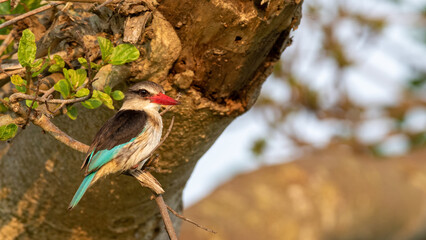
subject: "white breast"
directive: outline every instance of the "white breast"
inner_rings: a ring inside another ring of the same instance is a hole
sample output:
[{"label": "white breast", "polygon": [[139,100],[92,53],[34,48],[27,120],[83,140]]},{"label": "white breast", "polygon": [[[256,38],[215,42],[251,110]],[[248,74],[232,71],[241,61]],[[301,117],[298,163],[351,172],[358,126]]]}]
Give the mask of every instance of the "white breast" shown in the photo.
[{"label": "white breast", "polygon": [[120,168],[124,171],[129,169],[142,162],[146,161],[148,157],[160,142],[162,133],[162,122],[161,117],[157,111],[153,112],[147,112],[149,115],[144,131],[138,136],[137,136],[135,140],[123,147],[119,154],[117,155],[116,160]]}]

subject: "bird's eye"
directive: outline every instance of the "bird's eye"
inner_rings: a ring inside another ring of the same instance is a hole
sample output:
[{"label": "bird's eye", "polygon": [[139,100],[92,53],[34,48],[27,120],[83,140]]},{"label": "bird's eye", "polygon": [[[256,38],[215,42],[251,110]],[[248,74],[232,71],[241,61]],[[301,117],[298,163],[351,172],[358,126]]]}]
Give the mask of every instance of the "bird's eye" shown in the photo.
[{"label": "bird's eye", "polygon": [[146,90],[144,89],[142,89],[138,91],[138,94],[143,97],[147,97],[149,94],[150,93]]}]

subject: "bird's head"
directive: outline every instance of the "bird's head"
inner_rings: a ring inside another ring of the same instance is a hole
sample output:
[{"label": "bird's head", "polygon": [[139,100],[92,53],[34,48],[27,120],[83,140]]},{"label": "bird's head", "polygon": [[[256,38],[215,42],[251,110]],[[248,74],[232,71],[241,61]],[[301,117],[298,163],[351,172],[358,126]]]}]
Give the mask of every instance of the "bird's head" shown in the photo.
[{"label": "bird's head", "polygon": [[153,82],[147,81],[143,81],[133,85],[129,88],[126,94],[125,100],[121,109],[142,110],[154,109],[158,111],[161,105],[176,105],[180,103],[178,101],[164,94],[164,89],[159,85]]}]

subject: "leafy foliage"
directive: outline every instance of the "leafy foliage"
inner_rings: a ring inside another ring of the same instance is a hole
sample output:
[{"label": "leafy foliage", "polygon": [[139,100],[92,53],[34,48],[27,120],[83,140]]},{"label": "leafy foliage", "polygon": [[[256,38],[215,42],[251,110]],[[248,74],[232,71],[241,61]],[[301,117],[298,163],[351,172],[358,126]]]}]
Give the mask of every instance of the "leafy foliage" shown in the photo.
[{"label": "leafy foliage", "polygon": [[[63,58],[55,54],[51,60],[49,51],[47,59],[36,59],[36,53],[37,49],[34,35],[30,29],[25,29],[22,33],[18,48],[18,61],[27,70],[26,79],[18,75],[11,75],[11,82],[19,92],[34,96],[35,92],[34,88],[37,76],[44,72],[48,72],[52,73],[59,72],[63,73],[64,78],[54,84],[53,89],[64,99],[86,98],[91,94],[91,98],[81,102],[82,106],[89,109],[94,109],[104,105],[110,109],[114,109],[113,100],[119,101],[124,98],[124,93],[118,90],[112,91],[111,86],[106,86],[103,91],[97,90],[90,92],[88,84],[88,71],[89,66],[86,58],[77,58],[82,68],[74,69],[68,69]],[[140,54],[137,48],[129,44],[121,44],[115,47],[110,40],[102,37],[98,37],[102,58],[102,64],[91,62],[90,66],[94,71],[98,71],[102,66],[107,64],[120,65],[136,60]],[[5,140],[15,136],[18,126],[14,124],[11,124],[0,127],[0,139]],[[69,118],[73,120],[77,119],[78,112],[76,107],[72,105],[67,105],[64,111]],[[38,112],[40,103],[32,100],[25,100],[25,103],[28,108],[32,106],[33,110]],[[24,1],[31,6],[39,6],[40,0],[28,0]],[[5,13],[10,13],[10,8],[0,3],[0,11],[5,11]],[[8,112],[8,107],[1,102],[0,107],[0,112]]]},{"label": "leafy foliage", "polygon": [[61,79],[61,80],[57,82],[54,86],[54,89],[59,92],[60,92],[63,98],[68,98],[70,94],[70,86],[69,82],[65,79]]},{"label": "leafy foliage", "polygon": [[14,84],[16,88],[19,92],[25,93],[26,91],[26,89],[27,81],[23,79],[18,75],[13,75],[12,74],[11,79],[12,84]]},{"label": "leafy foliage", "polygon": [[0,140],[4,141],[14,137],[16,135],[18,128],[19,127],[15,124],[10,124],[6,125],[0,126]]},{"label": "leafy foliage", "polygon": [[[25,102],[27,107],[31,107],[31,105],[33,101],[34,100],[26,100]],[[34,101],[34,103],[32,107],[34,109],[36,109],[39,105],[40,104],[36,101]]]},{"label": "leafy foliage", "polygon": [[130,62],[134,61],[139,58],[140,53],[139,52],[136,47],[130,44],[121,44],[116,47],[113,50],[111,55],[111,59],[110,63],[114,65],[121,65]]},{"label": "leafy foliage", "polygon": [[35,37],[33,33],[28,29],[27,29],[23,31],[21,39],[19,43],[18,52],[18,59],[20,64],[24,67],[32,67],[37,65],[38,63],[33,64],[35,59],[36,53],[36,48]]},{"label": "leafy foliage", "polygon": [[111,95],[114,100],[118,101],[124,99],[124,95],[123,92],[122,92],[118,90],[115,91],[111,93],[113,94]]},{"label": "leafy foliage", "polygon": [[[426,115],[424,104],[426,85],[426,73],[424,55],[426,43],[412,37],[422,31],[417,23],[426,20],[424,9],[408,1],[368,1],[368,4],[361,4],[356,1],[347,1],[335,3],[324,1],[304,2],[303,20],[292,45],[283,56],[281,62],[274,67],[272,82],[282,90],[275,87],[276,92],[265,90],[272,94],[263,94],[254,108],[262,114],[269,127],[265,143],[275,142],[267,146],[283,144],[288,145],[290,150],[303,152],[308,148],[317,148],[342,143],[360,151],[382,156],[386,155],[401,154],[421,146],[426,147],[424,139]],[[401,9],[412,9],[409,20],[396,24],[392,17],[402,14]],[[253,144],[252,152],[256,155],[261,154],[264,145],[261,138]],[[372,14],[368,9],[372,6],[387,6],[381,13]],[[395,42],[394,35],[400,36],[403,40]],[[397,138],[399,144],[388,145]],[[396,153],[395,148],[401,148],[400,152]],[[394,34],[389,35],[390,28]],[[411,44],[403,44],[404,40]]]},{"label": "leafy foliage", "polygon": [[48,71],[52,73],[54,72],[58,72],[62,70],[65,66],[65,61],[58,55],[54,55],[53,58],[54,63],[49,67]]},{"label": "leafy foliage", "polygon": [[110,63],[113,65],[120,65],[137,60],[139,58],[140,54],[139,50],[134,46],[130,44],[121,44],[116,47],[113,47],[112,43],[107,39],[106,38],[98,37],[98,43],[99,43],[102,55],[102,58],[105,63]]}]

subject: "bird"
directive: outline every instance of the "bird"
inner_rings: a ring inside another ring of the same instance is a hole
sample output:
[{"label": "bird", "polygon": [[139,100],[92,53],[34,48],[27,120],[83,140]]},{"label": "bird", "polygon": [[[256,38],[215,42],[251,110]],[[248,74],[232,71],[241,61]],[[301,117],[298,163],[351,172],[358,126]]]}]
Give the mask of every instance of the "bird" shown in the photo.
[{"label": "bird", "polygon": [[77,205],[89,187],[93,185],[99,179],[109,174],[128,171],[144,164],[161,139],[163,125],[161,116],[159,112],[161,105],[176,105],[180,103],[171,97],[167,96],[162,86],[150,81],[142,81],[131,86],[126,93],[122,106],[116,114],[108,120],[105,123],[98,131],[93,140],[81,167],[81,169],[85,169],[85,176],[69,205],[70,210]]}]

